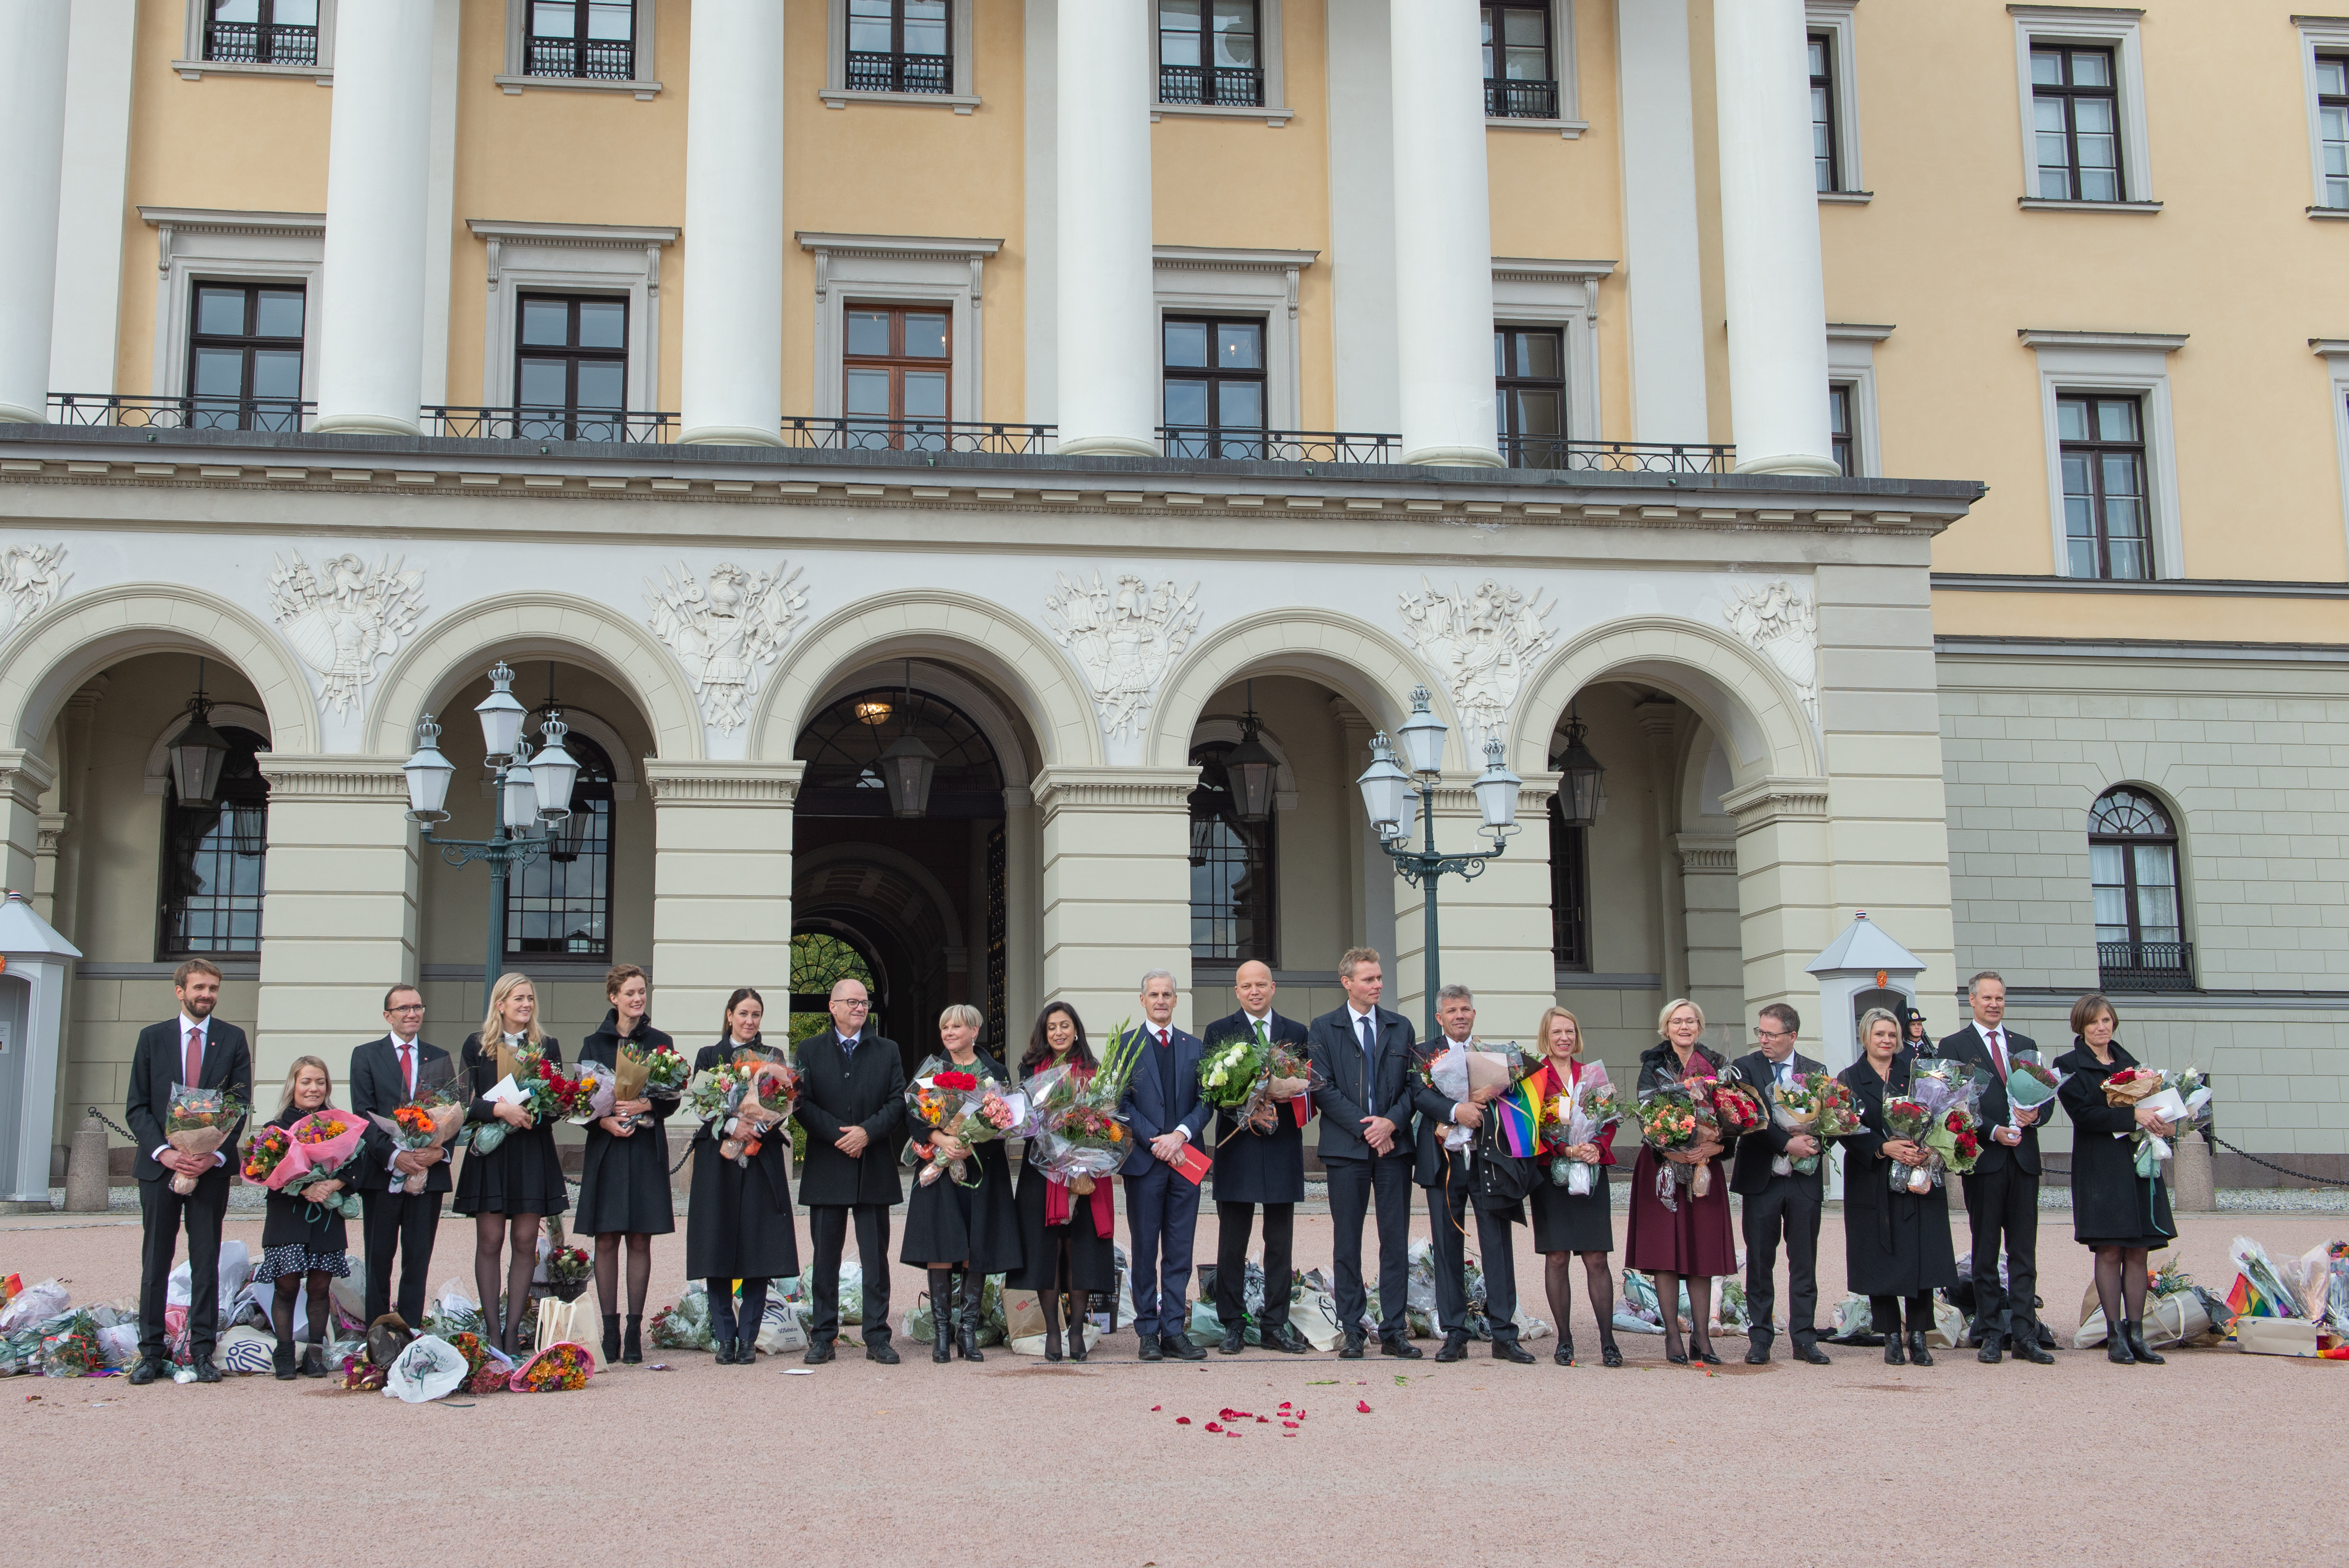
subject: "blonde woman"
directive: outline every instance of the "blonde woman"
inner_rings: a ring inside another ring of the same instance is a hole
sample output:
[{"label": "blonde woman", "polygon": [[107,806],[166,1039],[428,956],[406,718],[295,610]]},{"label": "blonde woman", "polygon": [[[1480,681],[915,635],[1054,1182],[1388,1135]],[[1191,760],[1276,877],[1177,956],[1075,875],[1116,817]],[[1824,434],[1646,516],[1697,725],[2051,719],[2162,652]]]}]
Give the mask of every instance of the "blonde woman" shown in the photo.
[{"label": "blonde woman", "polygon": [[[1933,1327],[1933,1294],[1958,1283],[1946,1185],[1934,1185],[1920,1195],[1889,1185],[1893,1164],[1922,1165],[1926,1154],[1916,1143],[1890,1135],[1885,1117],[1886,1104],[1909,1093],[1917,1054],[1906,1043],[1902,1023],[1890,1010],[1869,1008],[1857,1021],[1863,1056],[1838,1076],[1851,1090],[1862,1130],[1840,1140],[1846,1152],[1844,1198],[1847,1282],[1850,1289],[1870,1299],[1873,1328],[1885,1336],[1885,1364],[1933,1366],[1926,1334]],[[1905,1303],[1906,1346],[1901,1322]]]},{"label": "blonde woman", "polygon": [[[1643,1141],[1634,1170],[1626,1248],[1627,1267],[1652,1274],[1666,1336],[1667,1361],[1688,1366],[1692,1357],[1708,1366],[1721,1364],[1710,1343],[1709,1324],[1713,1278],[1736,1273],[1738,1264],[1730,1215],[1728,1140],[1714,1134],[1693,1147],[1663,1154]],[[1667,1075],[1679,1078],[1720,1076],[1723,1059],[1700,1042],[1706,1023],[1700,1006],[1682,997],[1667,1003],[1659,1016],[1660,1042],[1641,1054],[1638,1092],[1643,1096],[1656,1089]],[[1657,1191],[1657,1178],[1666,1160],[1683,1167],[1675,1208],[1667,1209]],[[1677,1310],[1682,1283],[1689,1288],[1692,1338],[1683,1349]],[[1696,1173],[1708,1161],[1719,1164],[1703,1196],[1694,1193]]]},{"label": "blonde woman", "polygon": [[[1011,1175],[1002,1140],[992,1140],[972,1149],[934,1127],[914,1127],[910,1149],[917,1156],[965,1162],[968,1186],[944,1172],[926,1184],[916,1181],[909,1198],[900,1262],[926,1269],[934,1321],[933,1362],[947,1363],[957,1347],[966,1361],[985,1360],[977,1342],[986,1276],[1019,1270],[1024,1255]],[[939,1015],[938,1031],[948,1069],[1009,1088],[1009,1078],[1002,1064],[978,1047],[985,1019],[978,1008],[955,1003]],[[953,1275],[962,1274],[958,1291]]]},{"label": "blonde woman", "polygon": [[[534,988],[527,975],[510,972],[497,979],[481,1031],[468,1037],[460,1050],[460,1065],[473,1095],[468,1123],[505,1122],[505,1139],[490,1153],[469,1152],[459,1176],[453,1212],[476,1220],[476,1286],[481,1296],[483,1333],[510,1355],[519,1351],[519,1320],[536,1266],[537,1238],[543,1216],[565,1212],[569,1202],[552,1127],[535,1125],[531,1114],[517,1106],[486,1098],[501,1079],[500,1045],[513,1052],[535,1049],[558,1067],[564,1062],[559,1041],[539,1031]],[[508,1310],[500,1312],[502,1282]],[[504,1262],[510,1240],[511,1263]]]},{"label": "blonde woman", "polygon": [[[1544,1255],[1547,1295],[1559,1334],[1553,1359],[1559,1366],[1573,1366],[1571,1266],[1578,1254],[1583,1263],[1591,1307],[1599,1327],[1602,1365],[1617,1368],[1623,1364],[1612,1328],[1614,1289],[1608,1261],[1614,1243],[1608,1171],[1616,1163],[1613,1145],[1618,1129],[1610,1127],[1589,1143],[1564,1150],[1565,1156],[1596,1168],[1589,1193],[1576,1194],[1548,1180],[1546,1166],[1529,1198],[1536,1250]],[[1589,1070],[1580,1059],[1583,1044],[1577,1017],[1566,1008],[1553,1006],[1543,1014],[1535,1037],[1542,1043],[1550,1069],[1569,1092],[1578,1087]]]},{"label": "blonde woman", "polygon": [[[272,1191],[266,1197],[262,1260],[254,1279],[276,1284],[271,1309],[277,1343],[274,1357],[274,1377],[285,1380],[297,1376],[294,1315],[297,1297],[307,1284],[307,1337],[299,1375],[320,1378],[328,1376],[323,1346],[330,1312],[330,1280],[349,1274],[346,1222],[340,1214],[317,1203],[338,1184],[326,1183],[295,1196]],[[330,1071],[321,1058],[304,1055],[292,1063],[277,1112],[265,1126],[282,1130],[329,1107],[334,1091]]]}]

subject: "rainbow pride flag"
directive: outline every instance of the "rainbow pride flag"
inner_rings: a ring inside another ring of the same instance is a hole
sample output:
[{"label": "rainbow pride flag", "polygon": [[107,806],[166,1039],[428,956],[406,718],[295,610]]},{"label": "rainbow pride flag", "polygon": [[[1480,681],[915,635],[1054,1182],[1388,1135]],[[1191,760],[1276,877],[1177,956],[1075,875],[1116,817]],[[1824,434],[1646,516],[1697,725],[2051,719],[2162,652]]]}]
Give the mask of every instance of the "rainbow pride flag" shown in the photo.
[{"label": "rainbow pride flag", "polygon": [[1500,1118],[1499,1130],[1509,1152],[1518,1158],[1533,1158],[1537,1152],[1542,1103],[1556,1091],[1552,1071],[1547,1063],[1507,1090],[1493,1103]]}]

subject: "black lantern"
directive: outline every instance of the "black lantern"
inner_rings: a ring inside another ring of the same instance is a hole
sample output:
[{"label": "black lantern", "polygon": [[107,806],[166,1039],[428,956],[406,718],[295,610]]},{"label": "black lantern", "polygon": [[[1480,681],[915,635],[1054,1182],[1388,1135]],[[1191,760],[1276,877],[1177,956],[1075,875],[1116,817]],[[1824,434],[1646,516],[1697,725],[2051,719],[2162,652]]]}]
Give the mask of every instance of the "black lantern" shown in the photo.
[{"label": "black lantern", "polygon": [[1258,721],[1252,706],[1252,681],[1249,685],[1248,708],[1243,722],[1243,735],[1238,744],[1224,756],[1221,763],[1241,821],[1250,825],[1261,825],[1270,814],[1277,769],[1276,759],[1258,739]]},{"label": "black lantern", "polygon": [[905,696],[900,707],[905,725],[905,732],[884,751],[875,765],[886,789],[893,815],[905,820],[924,818],[937,763],[936,753],[913,732],[914,707],[910,685],[910,660],[905,661]]},{"label": "black lantern", "polygon": [[203,662],[200,657],[198,690],[187,705],[189,722],[167,747],[171,768],[180,803],[191,806],[212,805],[231,746],[208,722],[212,705],[203,692]]},{"label": "black lantern", "polygon": [[1588,729],[1570,708],[1564,749],[1550,758],[1550,767],[1561,775],[1558,796],[1564,826],[1587,827],[1595,823],[1604,769],[1583,741]]}]

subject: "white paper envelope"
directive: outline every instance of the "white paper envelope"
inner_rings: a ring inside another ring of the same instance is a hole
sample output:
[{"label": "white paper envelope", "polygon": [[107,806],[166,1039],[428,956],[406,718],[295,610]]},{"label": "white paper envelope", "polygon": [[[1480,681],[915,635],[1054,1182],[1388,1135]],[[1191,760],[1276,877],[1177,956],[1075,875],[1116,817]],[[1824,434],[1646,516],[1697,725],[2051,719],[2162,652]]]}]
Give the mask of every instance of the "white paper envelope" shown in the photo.
[{"label": "white paper envelope", "polygon": [[528,1098],[527,1093],[519,1087],[510,1074],[502,1079],[483,1097],[493,1102],[517,1104],[524,1103]]}]

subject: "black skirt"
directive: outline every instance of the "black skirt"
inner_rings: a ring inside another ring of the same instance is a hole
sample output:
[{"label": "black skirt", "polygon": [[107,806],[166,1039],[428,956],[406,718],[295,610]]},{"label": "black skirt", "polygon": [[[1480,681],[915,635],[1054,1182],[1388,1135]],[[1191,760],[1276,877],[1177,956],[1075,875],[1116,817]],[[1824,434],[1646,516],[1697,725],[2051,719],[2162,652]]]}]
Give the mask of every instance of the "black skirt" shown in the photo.
[{"label": "black skirt", "polygon": [[1016,1197],[1021,1253],[1021,1265],[1007,1276],[1006,1288],[1047,1292],[1058,1286],[1060,1250],[1064,1240],[1069,1249],[1068,1290],[1106,1294],[1117,1288],[1114,1236],[1102,1236],[1095,1229],[1092,1197],[1071,1194],[1071,1218],[1066,1225],[1048,1228],[1044,1222],[1048,1178],[1033,1165],[1023,1161],[1018,1178]]},{"label": "black skirt", "polygon": [[[668,1171],[670,1158],[665,1127],[659,1119],[646,1119],[627,1137],[616,1136],[593,1122],[588,1127],[576,1216],[571,1228],[580,1235],[618,1233],[664,1234],[676,1229]],[[674,1107],[675,1101],[655,1100],[655,1117]]]},{"label": "black skirt", "polygon": [[690,1202],[687,1226],[687,1275],[698,1279],[790,1279],[802,1273],[787,1167],[781,1140],[770,1138],[747,1168],[723,1157],[705,1127],[694,1139]]},{"label": "black skirt", "polygon": [[[568,1192],[552,1127],[543,1124],[528,1130],[507,1127],[505,1139],[487,1155],[466,1150],[457,1176],[452,1211],[457,1214],[562,1214],[569,1209]],[[492,1120],[481,1098],[498,1082],[494,1045],[484,1052],[478,1035],[469,1036],[460,1053],[461,1068],[476,1098],[472,1115],[480,1126]],[[564,1060],[559,1041],[548,1036],[541,1043],[550,1059],[559,1067]]]},{"label": "black skirt", "polygon": [[1023,1260],[1021,1227],[1003,1140],[980,1144],[965,1168],[978,1178],[977,1187],[966,1187],[944,1174],[929,1184],[912,1183],[899,1261],[921,1267],[967,1261],[980,1274],[1007,1274],[1020,1267]]},{"label": "black skirt", "polygon": [[1591,1192],[1578,1196],[1549,1181],[1547,1160],[1542,1160],[1539,1181],[1528,1197],[1537,1253],[1611,1253],[1615,1247],[1609,1187],[1609,1166],[1597,1165]]}]

